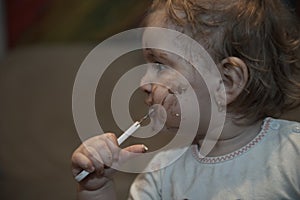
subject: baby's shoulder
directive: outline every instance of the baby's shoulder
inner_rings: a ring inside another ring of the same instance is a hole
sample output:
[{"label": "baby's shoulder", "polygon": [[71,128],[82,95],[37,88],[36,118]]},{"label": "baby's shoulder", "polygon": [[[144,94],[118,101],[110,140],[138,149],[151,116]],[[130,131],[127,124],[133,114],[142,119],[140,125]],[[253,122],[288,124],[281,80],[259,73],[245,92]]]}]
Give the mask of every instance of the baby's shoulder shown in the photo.
[{"label": "baby's shoulder", "polygon": [[278,134],[288,136],[294,136],[300,138],[300,122],[286,120],[280,119],[275,119],[271,118],[269,125],[270,129],[273,130],[278,131]]},{"label": "baby's shoulder", "polygon": [[277,153],[285,154],[287,153],[291,155],[293,154],[294,156],[298,157],[300,152],[300,124],[299,122],[280,119],[276,119],[270,118],[269,125],[269,131],[269,135],[274,135],[270,137],[269,136],[271,146],[279,151],[281,151]]}]

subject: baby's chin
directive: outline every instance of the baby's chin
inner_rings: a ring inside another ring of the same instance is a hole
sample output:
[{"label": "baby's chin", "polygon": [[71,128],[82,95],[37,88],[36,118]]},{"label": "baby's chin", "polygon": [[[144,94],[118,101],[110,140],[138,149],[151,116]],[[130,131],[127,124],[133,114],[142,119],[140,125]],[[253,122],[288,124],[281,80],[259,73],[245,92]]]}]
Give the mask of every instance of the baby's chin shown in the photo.
[{"label": "baby's chin", "polygon": [[178,130],[180,125],[181,118],[179,112],[180,114],[180,108],[178,107],[178,103],[175,98],[171,95],[168,95],[163,102],[163,104],[156,104],[154,105],[149,108],[154,110],[154,111],[150,116],[152,125],[154,130],[158,131],[163,130]]},{"label": "baby's chin", "polygon": [[158,132],[159,131],[163,132],[167,132],[176,134],[180,126],[180,122],[179,124],[177,120],[171,120],[167,118],[168,119],[163,119],[155,118],[157,119],[153,119],[152,127],[153,129],[154,130]]},{"label": "baby's chin", "polygon": [[175,119],[169,120],[171,119],[167,119],[167,120],[164,127],[168,130],[178,130],[180,126],[180,120]]}]

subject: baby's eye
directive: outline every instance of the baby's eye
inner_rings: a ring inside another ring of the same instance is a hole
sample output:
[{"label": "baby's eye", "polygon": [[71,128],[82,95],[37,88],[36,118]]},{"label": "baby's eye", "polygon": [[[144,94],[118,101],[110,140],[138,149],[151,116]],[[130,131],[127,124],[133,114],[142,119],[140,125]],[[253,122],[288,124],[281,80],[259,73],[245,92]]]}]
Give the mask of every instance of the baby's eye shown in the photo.
[{"label": "baby's eye", "polygon": [[155,62],[155,68],[159,71],[161,71],[167,69],[166,65],[163,64],[158,62]]}]

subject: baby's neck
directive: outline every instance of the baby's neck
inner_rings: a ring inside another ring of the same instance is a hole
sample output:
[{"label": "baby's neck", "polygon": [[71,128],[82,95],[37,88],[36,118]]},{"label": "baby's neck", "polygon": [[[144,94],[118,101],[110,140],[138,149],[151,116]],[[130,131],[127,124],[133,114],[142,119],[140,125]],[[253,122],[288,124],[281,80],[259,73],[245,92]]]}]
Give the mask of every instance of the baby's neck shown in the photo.
[{"label": "baby's neck", "polygon": [[[258,135],[261,129],[262,124],[262,120],[250,125],[239,125],[235,123],[230,119],[226,119],[226,121],[221,135],[218,140],[218,141],[212,150],[207,156],[211,157],[220,156],[233,152],[241,148],[246,145]],[[204,140],[199,140],[200,147],[203,141]]]}]

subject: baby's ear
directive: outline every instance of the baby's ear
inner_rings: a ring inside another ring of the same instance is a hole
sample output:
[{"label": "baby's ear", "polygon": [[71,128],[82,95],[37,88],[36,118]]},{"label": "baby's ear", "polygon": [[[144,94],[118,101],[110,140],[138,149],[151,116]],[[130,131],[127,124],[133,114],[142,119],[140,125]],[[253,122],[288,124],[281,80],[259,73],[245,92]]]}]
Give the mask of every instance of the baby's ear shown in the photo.
[{"label": "baby's ear", "polygon": [[244,62],[244,61],[236,57],[229,57],[222,60],[219,66],[220,72],[222,77],[226,92],[226,99],[227,105],[233,102],[239,95],[244,89],[247,83],[249,75],[247,66]]}]

